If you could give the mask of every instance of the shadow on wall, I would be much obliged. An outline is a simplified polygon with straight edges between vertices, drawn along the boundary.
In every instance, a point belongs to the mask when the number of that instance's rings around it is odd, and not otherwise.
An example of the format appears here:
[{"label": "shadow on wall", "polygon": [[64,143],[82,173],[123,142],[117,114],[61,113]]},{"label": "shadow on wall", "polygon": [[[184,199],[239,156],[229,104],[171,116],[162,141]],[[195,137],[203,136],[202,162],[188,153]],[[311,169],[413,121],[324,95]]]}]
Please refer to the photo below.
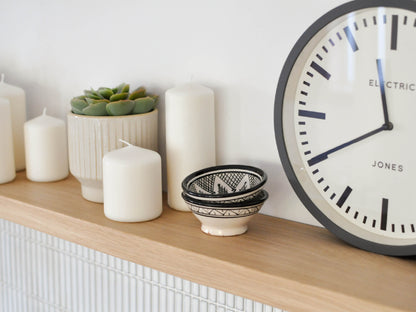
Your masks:
[{"label": "shadow on wall", "polygon": [[[264,205],[260,212],[261,214],[276,216],[280,218],[288,219],[299,222],[319,226],[321,226],[319,222],[308,212],[306,208],[297,197],[288,180],[281,164],[272,162],[257,162],[250,165],[256,166],[264,170],[268,176],[268,180],[265,187],[269,194],[269,198]],[[276,151],[276,156],[278,159],[278,155]],[[251,162],[247,161],[248,165]]]}]

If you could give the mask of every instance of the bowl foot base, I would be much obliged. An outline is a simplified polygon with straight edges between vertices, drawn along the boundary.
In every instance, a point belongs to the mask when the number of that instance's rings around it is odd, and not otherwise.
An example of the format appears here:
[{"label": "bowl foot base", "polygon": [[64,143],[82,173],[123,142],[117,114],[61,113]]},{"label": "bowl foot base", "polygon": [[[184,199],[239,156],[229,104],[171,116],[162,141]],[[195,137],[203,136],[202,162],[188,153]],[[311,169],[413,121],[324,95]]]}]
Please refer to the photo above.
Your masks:
[{"label": "bowl foot base", "polygon": [[201,229],[204,233],[215,236],[232,236],[244,234],[247,231],[248,227],[247,225],[238,226],[230,228],[218,228],[210,226],[203,225],[202,224]]}]

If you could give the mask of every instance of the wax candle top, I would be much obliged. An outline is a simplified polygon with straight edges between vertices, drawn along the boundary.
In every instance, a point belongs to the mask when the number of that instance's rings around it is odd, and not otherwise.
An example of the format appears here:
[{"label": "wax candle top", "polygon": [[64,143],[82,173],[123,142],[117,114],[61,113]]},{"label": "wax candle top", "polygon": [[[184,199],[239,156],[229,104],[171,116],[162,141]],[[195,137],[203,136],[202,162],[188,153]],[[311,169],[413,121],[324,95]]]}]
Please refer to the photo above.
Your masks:
[{"label": "wax candle top", "polygon": [[188,96],[204,96],[206,95],[213,96],[213,90],[204,86],[194,83],[191,83],[187,84],[172,88],[168,90],[167,90],[166,94],[169,96],[181,96],[185,95]]},{"label": "wax candle top", "polygon": [[18,93],[24,93],[24,91],[23,89],[16,86],[11,85],[4,82],[4,78],[5,76],[2,72],[0,80],[0,96],[12,96],[17,94]]},{"label": "wax candle top", "polygon": [[31,120],[26,122],[25,124],[31,127],[40,127],[38,128],[47,127],[60,127],[65,124],[63,120],[50,116],[46,115],[46,108],[44,108],[42,115],[39,116]]},{"label": "wax candle top", "polygon": [[132,162],[139,162],[144,165],[148,162],[152,162],[156,159],[160,159],[160,155],[157,152],[136,146],[122,140],[119,140],[129,146],[110,152],[105,155],[106,159],[110,161],[115,160],[117,161],[119,165],[125,166],[129,166]]}]

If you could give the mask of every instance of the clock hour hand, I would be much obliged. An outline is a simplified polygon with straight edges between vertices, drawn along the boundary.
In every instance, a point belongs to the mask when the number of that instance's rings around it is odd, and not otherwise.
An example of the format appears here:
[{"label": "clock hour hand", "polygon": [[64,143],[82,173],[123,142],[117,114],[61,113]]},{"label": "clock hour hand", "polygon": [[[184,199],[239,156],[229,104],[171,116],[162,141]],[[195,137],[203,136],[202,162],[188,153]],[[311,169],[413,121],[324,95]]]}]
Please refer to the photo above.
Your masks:
[{"label": "clock hour hand", "polygon": [[385,84],[383,72],[381,59],[377,59],[376,61],[377,65],[377,69],[379,81],[382,103],[384,118],[385,125],[387,126],[387,130],[391,130],[393,129],[393,125],[389,120],[388,112],[387,107],[387,102],[385,92]]},{"label": "clock hour hand", "polygon": [[308,160],[308,166],[312,166],[328,158],[328,155],[347,147],[353,144],[363,140],[380,132],[386,130],[390,130],[386,124],[383,124],[382,126],[378,128],[360,136],[356,138],[339,145],[331,149],[312,158]]}]

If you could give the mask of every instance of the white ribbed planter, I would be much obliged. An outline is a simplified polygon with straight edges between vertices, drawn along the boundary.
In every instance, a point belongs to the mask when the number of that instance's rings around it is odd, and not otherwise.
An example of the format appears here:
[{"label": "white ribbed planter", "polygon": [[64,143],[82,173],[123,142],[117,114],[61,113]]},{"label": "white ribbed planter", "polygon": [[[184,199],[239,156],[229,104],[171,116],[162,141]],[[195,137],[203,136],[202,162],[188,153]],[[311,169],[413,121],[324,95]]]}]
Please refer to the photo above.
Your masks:
[{"label": "white ribbed planter", "polygon": [[122,139],[134,145],[158,152],[158,110],[156,109],[151,112],[144,114],[121,116],[88,116],[69,113],[67,117],[68,119],[68,136],[69,158],[70,171],[81,183],[83,197],[88,200],[101,203],[103,202],[103,188],[102,179],[103,175],[102,160],[103,156],[108,152],[122,147],[122,143],[118,139]]}]

